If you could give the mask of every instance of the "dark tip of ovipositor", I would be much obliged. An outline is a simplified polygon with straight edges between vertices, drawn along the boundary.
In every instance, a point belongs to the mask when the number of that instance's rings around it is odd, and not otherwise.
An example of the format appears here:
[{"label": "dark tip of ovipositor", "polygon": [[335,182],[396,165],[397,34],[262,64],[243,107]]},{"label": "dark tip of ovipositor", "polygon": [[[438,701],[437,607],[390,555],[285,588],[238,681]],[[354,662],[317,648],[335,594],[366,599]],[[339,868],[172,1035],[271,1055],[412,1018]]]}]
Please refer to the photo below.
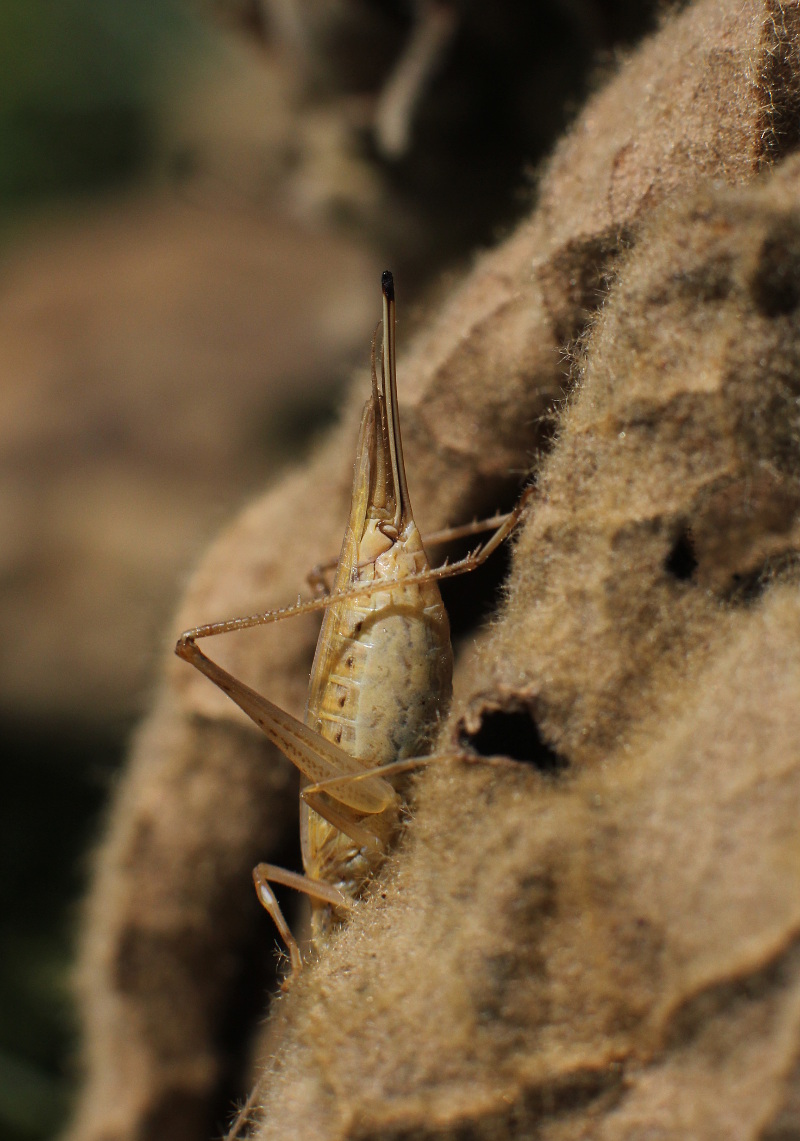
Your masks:
[{"label": "dark tip of ovipositor", "polygon": [[394,291],[394,281],[391,271],[385,270],[382,274],[381,282],[383,294],[389,301],[393,301],[395,296]]}]

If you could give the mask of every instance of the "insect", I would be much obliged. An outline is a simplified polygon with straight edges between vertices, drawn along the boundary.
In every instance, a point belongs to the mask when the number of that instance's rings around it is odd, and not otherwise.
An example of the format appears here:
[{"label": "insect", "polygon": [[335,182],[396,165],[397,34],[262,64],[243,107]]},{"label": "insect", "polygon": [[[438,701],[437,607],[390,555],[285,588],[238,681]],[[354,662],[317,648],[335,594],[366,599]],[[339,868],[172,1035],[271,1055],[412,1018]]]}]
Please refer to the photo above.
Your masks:
[{"label": "insect", "polygon": [[[198,627],[181,634],[175,650],[232,698],[301,772],[300,821],[304,875],[260,863],[253,872],[258,897],[272,917],[289,952],[293,978],[303,968],[302,956],[270,885],[277,883],[298,889],[311,897],[313,945],[323,947],[331,930],[341,924],[383,862],[399,828],[403,801],[399,779],[429,755],[436,725],[447,709],[451,694],[452,654],[448,621],[437,580],[471,570],[485,560],[515,528],[533,489],[528,489],[510,514],[440,534],[437,539],[495,529],[489,540],[461,560],[431,569],[410,506],[398,412],[395,358],[395,302],[393,277],[387,270],[382,277],[383,330],[379,380],[376,364],[376,331],[372,351],[372,391],[363,411],[359,433],[350,514],[330,594],[286,608]],[[313,664],[304,723],[291,716],[210,660],[196,644],[199,639],[323,608],[325,612]]]}]

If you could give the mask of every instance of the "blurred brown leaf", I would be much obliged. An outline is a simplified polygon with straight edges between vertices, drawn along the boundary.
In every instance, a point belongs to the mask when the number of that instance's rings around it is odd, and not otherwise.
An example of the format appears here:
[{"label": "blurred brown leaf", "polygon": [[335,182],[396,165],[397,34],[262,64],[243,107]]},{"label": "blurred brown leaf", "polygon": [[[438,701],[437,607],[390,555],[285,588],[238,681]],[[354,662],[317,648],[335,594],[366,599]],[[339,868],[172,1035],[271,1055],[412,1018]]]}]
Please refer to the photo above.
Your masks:
[{"label": "blurred brown leaf", "polygon": [[[0,426],[2,549],[0,619],[6,632],[0,657],[0,691],[6,712],[95,723],[138,710],[150,669],[150,655],[174,599],[177,581],[211,531],[244,494],[292,458],[303,438],[302,416],[313,422],[330,399],[328,392],[371,329],[365,255],[346,243],[290,225],[283,219],[208,211],[167,198],[139,197],[66,223],[54,219],[34,236],[19,238],[0,268],[0,353],[5,363]],[[301,427],[293,439],[289,413]]]}]

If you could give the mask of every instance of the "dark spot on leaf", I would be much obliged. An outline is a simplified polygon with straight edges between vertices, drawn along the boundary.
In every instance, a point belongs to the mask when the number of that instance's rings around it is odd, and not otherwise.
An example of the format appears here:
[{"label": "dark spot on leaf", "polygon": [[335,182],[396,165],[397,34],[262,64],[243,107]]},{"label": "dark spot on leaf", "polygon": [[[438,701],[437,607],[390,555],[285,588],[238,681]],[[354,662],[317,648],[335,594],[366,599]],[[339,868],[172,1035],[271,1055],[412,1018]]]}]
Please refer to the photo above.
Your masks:
[{"label": "dark spot on leaf", "polygon": [[726,593],[729,601],[735,605],[746,606],[752,605],[760,599],[768,585],[774,576],[772,567],[768,563],[755,568],[748,573],[734,573],[731,577],[729,588]]},{"label": "dark spot on leaf", "polygon": [[137,1129],[137,1137],[142,1141],[157,1141],[168,1136],[176,1141],[188,1141],[192,1138],[207,1134],[210,1124],[208,1118],[210,1109],[202,1096],[195,1090],[169,1086],[152,1104],[148,1106]]},{"label": "dark spot on leaf", "polygon": [[794,227],[785,227],[766,238],[760,252],[759,262],[751,282],[751,292],[756,305],[765,316],[772,318],[788,314],[794,311],[800,302],[800,236]]}]

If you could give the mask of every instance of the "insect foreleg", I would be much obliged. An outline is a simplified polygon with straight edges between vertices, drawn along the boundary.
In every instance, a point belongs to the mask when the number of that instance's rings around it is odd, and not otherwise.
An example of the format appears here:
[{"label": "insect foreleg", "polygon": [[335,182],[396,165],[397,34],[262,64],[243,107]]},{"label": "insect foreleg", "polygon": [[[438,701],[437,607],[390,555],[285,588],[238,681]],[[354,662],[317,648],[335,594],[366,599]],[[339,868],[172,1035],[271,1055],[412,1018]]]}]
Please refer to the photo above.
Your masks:
[{"label": "insect foreleg", "polygon": [[[460,539],[496,530],[506,525],[514,515],[514,511],[506,513],[498,513],[493,516],[480,520],[476,519],[469,523],[449,527],[433,532],[423,534],[422,541],[425,548],[439,545]],[[528,494],[524,492],[523,498]]]},{"label": "insect foreleg", "polygon": [[316,598],[323,599],[327,597],[331,590],[327,576],[337,568],[339,558],[315,565],[306,576],[306,581]]}]

